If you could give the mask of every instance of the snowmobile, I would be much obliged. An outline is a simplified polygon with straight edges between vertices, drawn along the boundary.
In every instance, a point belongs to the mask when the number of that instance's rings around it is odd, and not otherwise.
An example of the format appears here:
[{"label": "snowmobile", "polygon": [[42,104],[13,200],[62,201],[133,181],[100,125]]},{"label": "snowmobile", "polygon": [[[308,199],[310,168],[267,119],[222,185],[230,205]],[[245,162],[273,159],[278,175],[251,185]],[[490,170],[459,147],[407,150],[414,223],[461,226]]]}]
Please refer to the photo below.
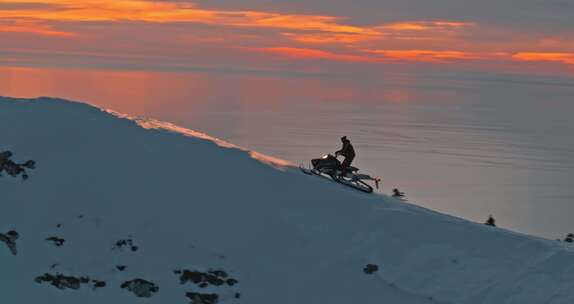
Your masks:
[{"label": "snowmobile", "polygon": [[346,170],[346,174],[342,175],[342,165],[335,155],[328,154],[323,157],[311,160],[311,168],[306,168],[301,165],[300,168],[303,173],[311,175],[316,175],[331,179],[336,182],[343,184],[358,190],[368,193],[372,193],[374,189],[371,185],[368,184],[364,181],[374,181],[377,190],[379,187],[380,178],[375,178],[365,174],[358,174],[359,169],[350,165]]}]

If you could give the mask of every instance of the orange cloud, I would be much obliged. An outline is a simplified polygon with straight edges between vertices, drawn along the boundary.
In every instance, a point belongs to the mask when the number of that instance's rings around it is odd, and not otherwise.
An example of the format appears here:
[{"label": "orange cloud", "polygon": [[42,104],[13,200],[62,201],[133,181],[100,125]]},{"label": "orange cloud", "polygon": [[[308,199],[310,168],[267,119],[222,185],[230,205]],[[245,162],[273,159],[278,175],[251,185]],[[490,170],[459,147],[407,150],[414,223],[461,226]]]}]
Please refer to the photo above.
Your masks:
[{"label": "orange cloud", "polygon": [[388,38],[404,40],[444,40],[461,31],[476,24],[467,22],[439,21],[414,21],[410,22],[399,22],[383,25],[371,27],[366,27],[359,31],[349,31],[334,33],[328,33],[327,31],[320,33],[284,33],[285,36],[297,42],[308,44],[325,44],[340,43],[349,44],[367,41],[380,40],[387,36]]},{"label": "orange cloud", "polygon": [[281,47],[274,47],[272,48],[249,48],[248,50],[277,54],[285,56],[290,58],[301,59],[320,59],[338,61],[363,62],[376,62],[377,59],[364,56],[355,55],[347,54],[338,54],[321,50],[303,48]]},{"label": "orange cloud", "polygon": [[411,50],[363,50],[363,52],[374,56],[370,56],[365,54],[360,55],[352,54],[340,54],[321,50],[305,48],[281,47],[274,47],[270,48],[248,48],[250,50],[277,54],[296,59],[320,59],[336,61],[364,62],[373,63],[380,63],[398,61],[409,61],[422,62],[443,63],[459,61],[478,60],[492,60],[509,58],[509,55],[505,53],[478,53],[458,51]]},{"label": "orange cloud", "polygon": [[[56,37],[73,37],[78,34],[57,30],[53,25],[65,22],[102,22],[112,24],[119,21],[133,21],[151,23],[185,22],[236,28],[252,28],[268,30],[250,31],[249,36],[239,36],[245,31],[215,31],[210,27],[203,27],[199,32],[190,27],[190,32],[178,30],[173,43],[218,44],[218,47],[250,43],[260,45],[280,45],[288,39],[289,47],[248,48],[255,51],[275,54],[295,59],[308,60],[315,59],[336,61],[373,63],[406,61],[413,62],[452,63],[456,62],[489,60],[509,62],[514,61],[533,61],[558,62],[574,66],[574,53],[560,52],[527,52],[511,53],[523,45],[530,45],[529,40],[521,39],[504,43],[498,38],[510,35],[508,31],[469,22],[443,20],[425,21],[417,20],[369,25],[350,25],[344,17],[316,15],[289,14],[249,10],[229,10],[200,8],[197,4],[181,1],[130,0],[0,0],[2,4],[9,3],[3,10],[0,4],[0,32],[26,33]],[[570,45],[561,43],[569,39],[547,39],[541,47],[562,50],[572,50]],[[445,45],[460,46],[465,50],[441,50]],[[318,45],[330,45],[329,51],[314,49]],[[126,50],[119,48],[109,53],[122,53]],[[490,35],[497,38],[495,46],[489,39]],[[114,39],[102,35],[97,39]],[[110,50],[114,49],[114,41],[110,41]],[[502,52],[488,52],[493,49],[502,50]],[[133,33],[142,34],[136,30],[129,28]],[[171,42],[168,36],[164,41]],[[170,31],[166,26],[163,31]]]},{"label": "orange cloud", "polygon": [[356,34],[324,33],[307,34],[305,33],[284,33],[282,34],[291,40],[306,44],[337,44],[335,43],[351,44],[360,42],[365,41],[383,38],[382,34],[374,34],[360,35]]},{"label": "orange cloud", "polygon": [[338,33],[354,33],[359,34],[372,32],[371,30],[364,28],[346,25],[337,24],[339,18],[328,16],[318,16],[296,15],[289,15],[267,14],[269,15],[262,18],[256,18],[253,20],[253,25],[267,27],[271,27],[302,30],[311,30]]},{"label": "orange cloud", "polygon": [[426,50],[361,50],[364,54],[342,54],[315,49],[306,48],[284,47],[272,47],[268,48],[241,48],[248,50],[276,54],[295,59],[319,59],[335,61],[361,62],[370,63],[378,63],[406,61],[438,63],[449,63],[461,61],[496,60],[506,60],[510,59],[510,54],[501,52],[476,52],[454,51],[450,50],[446,51]]},{"label": "orange cloud", "polygon": [[380,26],[383,30],[402,31],[418,31],[441,30],[452,30],[459,29],[475,25],[472,23],[464,22],[442,21],[413,21],[411,22],[398,22]]},{"label": "orange cloud", "polygon": [[382,56],[382,58],[392,60],[414,61],[425,62],[446,62],[466,60],[478,60],[497,59],[501,59],[508,55],[505,53],[485,53],[475,52],[453,51],[417,50],[363,50],[365,52]]},{"label": "orange cloud", "polygon": [[[80,1],[74,0],[38,0],[33,3],[57,5],[57,8],[47,9],[26,9],[0,10],[0,18],[31,18],[40,20],[59,21],[133,21],[156,22],[193,22],[216,25],[276,28],[296,30],[307,30],[338,33],[354,33],[359,34],[373,32],[367,28],[341,24],[341,18],[330,16],[308,15],[295,15],[272,13],[256,11],[231,11],[202,9],[188,3],[161,2],[138,0],[84,0]],[[33,1],[23,0],[10,0],[15,3],[30,3]]]},{"label": "orange cloud", "polygon": [[512,55],[512,60],[523,61],[551,61],[558,62],[570,65],[574,65],[574,53],[538,52],[520,52]]},{"label": "orange cloud", "polygon": [[26,20],[18,20],[9,23],[7,22],[0,22],[0,32],[7,32],[28,33],[42,35],[50,36],[67,37],[72,37],[76,35],[70,32],[66,32],[54,30],[52,26],[34,21]]},{"label": "orange cloud", "polygon": [[125,21],[138,21],[154,23],[184,22],[223,26],[265,28],[287,30],[291,32],[282,34],[291,40],[304,44],[352,44],[369,41],[382,40],[387,35],[391,38],[402,40],[445,40],[440,38],[449,37],[454,33],[475,24],[466,22],[446,21],[421,21],[399,22],[376,26],[357,26],[344,24],[345,18],[332,16],[292,14],[284,14],[259,11],[239,11],[208,9],[201,8],[194,4],[181,2],[167,2],[143,0],[32,0],[8,0],[12,3],[31,3],[47,5],[46,7],[38,8],[0,10],[0,18],[35,20],[46,22],[55,22],[70,21],[81,22],[98,21],[102,22]]}]

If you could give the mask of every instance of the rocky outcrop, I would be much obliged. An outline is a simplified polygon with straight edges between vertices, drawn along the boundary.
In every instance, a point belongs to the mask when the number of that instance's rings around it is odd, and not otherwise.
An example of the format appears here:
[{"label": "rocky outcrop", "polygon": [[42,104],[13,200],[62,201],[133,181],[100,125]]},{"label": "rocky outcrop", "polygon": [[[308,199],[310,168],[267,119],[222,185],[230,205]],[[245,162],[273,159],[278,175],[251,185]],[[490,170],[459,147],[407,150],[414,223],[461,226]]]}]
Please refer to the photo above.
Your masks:
[{"label": "rocky outcrop", "polygon": [[3,171],[9,175],[13,177],[21,176],[23,180],[27,180],[29,176],[26,169],[35,169],[35,162],[31,160],[21,164],[16,163],[10,159],[12,156],[12,152],[8,151],[3,151],[5,152],[0,152],[0,177]]},{"label": "rocky outcrop", "polygon": [[16,231],[12,230],[4,234],[0,234],[0,241],[5,243],[8,247],[10,251],[13,255],[17,255],[17,252],[16,241],[19,237],[19,235]]},{"label": "rocky outcrop", "polygon": [[185,295],[192,301],[189,303],[194,304],[214,304],[218,302],[219,298],[218,294],[210,293],[211,294],[205,293],[205,294],[194,292],[189,292]]},{"label": "rocky outcrop", "polygon": [[[229,276],[229,274],[223,270],[209,270],[206,272],[195,270],[190,270],[185,269],[181,270],[176,270],[173,272],[179,276],[180,284],[192,283],[201,288],[214,287],[233,286],[238,284],[238,280]],[[190,304],[214,304],[218,302],[220,298],[219,293],[207,293],[189,292],[185,295],[191,300]],[[237,300],[241,297],[239,292],[235,292],[234,296]]]},{"label": "rocky outcrop", "polygon": [[127,266],[123,265],[117,265],[116,268],[118,271],[122,271],[126,270]]},{"label": "rocky outcrop", "polygon": [[372,264],[368,264],[363,268],[363,272],[366,274],[372,274],[378,271],[379,268],[378,265]]},{"label": "rocky outcrop", "polygon": [[53,236],[45,239],[48,241],[49,241],[53,242],[56,247],[60,247],[64,245],[65,241],[65,239]]},{"label": "rocky outcrop", "polygon": [[125,239],[116,241],[114,245],[114,249],[117,250],[121,250],[125,248],[129,248],[132,252],[134,252],[138,250],[138,247],[134,245],[134,243],[132,239],[131,238],[129,239]]},{"label": "rocky outcrop", "polygon": [[101,288],[105,287],[107,285],[105,281],[96,280],[92,280],[93,286],[94,289]]},{"label": "rocky outcrop", "polygon": [[152,297],[154,293],[159,292],[159,287],[152,282],[143,279],[137,278],[136,279],[128,281],[121,284],[121,289],[126,289],[131,292],[135,294],[137,297],[148,298]]},{"label": "rocky outcrop", "polygon": [[69,276],[61,274],[54,274],[46,273],[43,275],[35,278],[35,282],[40,284],[44,283],[48,283],[53,286],[61,290],[67,289],[71,289],[76,290],[80,289],[82,285],[86,285],[91,284],[93,289],[102,288],[106,286],[106,282],[98,280],[92,279],[87,276],[79,277]]},{"label": "rocky outcrop", "polygon": [[197,285],[202,288],[208,287],[210,285],[216,286],[220,286],[226,284],[232,286],[238,283],[238,279],[230,278],[229,276],[225,271],[221,270],[210,270],[206,272],[197,271],[189,270],[175,270],[174,273],[179,275],[180,283],[183,284],[190,282]]}]

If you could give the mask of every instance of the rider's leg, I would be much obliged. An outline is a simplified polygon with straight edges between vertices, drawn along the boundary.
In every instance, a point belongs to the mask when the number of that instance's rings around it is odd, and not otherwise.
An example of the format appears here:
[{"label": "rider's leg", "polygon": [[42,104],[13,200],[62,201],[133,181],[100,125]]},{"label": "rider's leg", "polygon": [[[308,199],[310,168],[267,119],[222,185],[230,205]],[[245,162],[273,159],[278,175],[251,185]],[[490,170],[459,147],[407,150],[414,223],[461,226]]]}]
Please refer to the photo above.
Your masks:
[{"label": "rider's leg", "polygon": [[346,175],[347,171],[347,169],[350,165],[352,161],[352,158],[345,157],[345,158],[341,165],[341,175],[344,176]]}]

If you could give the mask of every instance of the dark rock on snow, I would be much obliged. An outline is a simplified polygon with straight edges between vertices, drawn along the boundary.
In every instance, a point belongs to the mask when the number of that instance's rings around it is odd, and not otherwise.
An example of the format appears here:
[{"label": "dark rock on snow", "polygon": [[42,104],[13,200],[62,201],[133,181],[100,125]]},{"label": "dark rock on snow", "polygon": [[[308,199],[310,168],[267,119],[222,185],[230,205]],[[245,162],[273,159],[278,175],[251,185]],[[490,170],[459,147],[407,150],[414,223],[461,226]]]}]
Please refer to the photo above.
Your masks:
[{"label": "dark rock on snow", "polygon": [[86,284],[93,283],[93,289],[102,288],[106,286],[106,283],[107,282],[93,279],[87,276],[83,277],[79,277],[69,276],[61,274],[55,274],[45,273],[44,275],[36,277],[34,281],[40,284],[45,282],[57,288],[62,290],[66,289],[70,289],[77,290],[81,288],[82,284]]},{"label": "dark rock on snow", "polygon": [[379,267],[377,265],[371,264],[367,264],[363,270],[365,274],[372,274],[377,271],[378,271]]},{"label": "dark rock on snow", "polygon": [[4,234],[0,234],[0,241],[5,243],[8,247],[8,248],[13,255],[17,255],[17,252],[16,241],[19,237],[19,235],[16,231],[12,230]]},{"label": "dark rock on snow", "polygon": [[55,246],[60,247],[65,243],[65,239],[53,236],[45,239],[48,241],[52,241],[53,242]]},{"label": "dark rock on snow", "polygon": [[222,270],[211,270],[209,271],[208,272],[208,273],[213,274],[215,276],[223,278],[227,278],[227,276],[228,276],[226,272]]},{"label": "dark rock on snow", "polygon": [[216,294],[205,294],[193,292],[189,292],[185,295],[192,301],[189,303],[194,304],[214,304],[218,302],[219,298],[220,297]]},{"label": "dark rock on snow", "polygon": [[106,286],[106,282],[105,281],[93,280],[92,279],[93,287],[94,289],[101,288],[105,287]]},{"label": "dark rock on snow", "polygon": [[153,294],[159,291],[159,287],[152,282],[148,281],[138,278],[125,282],[121,284],[121,289],[126,289],[134,294],[138,297],[149,298],[153,296]]},{"label": "dark rock on snow", "polygon": [[[221,286],[225,284],[229,286],[233,286],[238,283],[238,280],[230,277],[224,270],[210,270],[206,272],[203,272],[195,270],[185,270],[175,270],[174,273],[179,275],[180,283],[183,284],[190,282],[201,288],[206,288],[210,286]],[[206,293],[189,292],[185,295],[190,299],[192,304],[215,304],[219,299],[219,295],[215,293],[208,294]],[[236,292],[234,296],[236,298],[240,298],[240,293]]]},{"label": "dark rock on snow", "polygon": [[183,284],[190,282],[197,285],[202,288],[208,287],[210,285],[216,286],[220,286],[227,283],[230,287],[238,283],[237,279],[232,278],[228,278],[228,274],[222,270],[211,270],[207,272],[196,271],[188,270],[175,270],[174,273],[179,275],[180,283]]},{"label": "dark rock on snow", "polygon": [[119,240],[114,244],[114,248],[120,250],[124,248],[125,247],[129,247],[130,250],[134,252],[138,250],[138,247],[133,244],[133,240],[131,239],[126,239],[124,240]]},{"label": "dark rock on snow", "polygon": [[0,177],[4,171],[9,175],[13,177],[18,177],[20,174],[23,180],[27,180],[29,176],[26,169],[35,169],[35,162],[32,160],[28,160],[27,162],[19,164],[14,162],[10,159],[12,156],[12,152],[8,151],[3,151],[5,152],[0,152]]},{"label": "dark rock on snow", "polygon": [[115,267],[117,268],[116,269],[120,271],[123,271],[128,267],[124,265],[119,265]]}]

